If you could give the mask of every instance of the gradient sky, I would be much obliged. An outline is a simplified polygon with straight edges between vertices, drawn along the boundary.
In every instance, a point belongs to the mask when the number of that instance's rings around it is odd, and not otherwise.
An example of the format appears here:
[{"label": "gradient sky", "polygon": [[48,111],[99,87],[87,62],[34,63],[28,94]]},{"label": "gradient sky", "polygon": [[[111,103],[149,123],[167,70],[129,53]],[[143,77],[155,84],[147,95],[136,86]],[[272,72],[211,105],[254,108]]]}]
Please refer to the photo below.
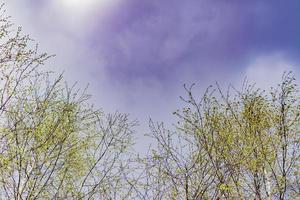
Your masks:
[{"label": "gradient sky", "polygon": [[171,113],[181,105],[178,97],[184,93],[182,85],[196,83],[196,91],[200,91],[217,81],[223,85],[231,83],[239,87],[245,77],[263,87],[268,87],[279,80],[284,71],[293,70],[299,80],[300,78],[298,67],[300,63],[299,59],[300,47],[300,0],[294,0],[84,0],[6,0],[7,13],[12,16],[15,23],[23,27],[24,32],[30,34],[40,45],[41,49],[58,55],[47,64],[50,69],[60,72],[65,71],[66,78],[70,81],[77,81],[82,85],[90,83],[90,92],[93,96],[93,102],[98,106],[109,112],[117,110],[128,113],[134,118],[138,118],[141,124],[140,136],[147,130],[147,122],[150,117],[157,121],[172,122],[174,118]]}]

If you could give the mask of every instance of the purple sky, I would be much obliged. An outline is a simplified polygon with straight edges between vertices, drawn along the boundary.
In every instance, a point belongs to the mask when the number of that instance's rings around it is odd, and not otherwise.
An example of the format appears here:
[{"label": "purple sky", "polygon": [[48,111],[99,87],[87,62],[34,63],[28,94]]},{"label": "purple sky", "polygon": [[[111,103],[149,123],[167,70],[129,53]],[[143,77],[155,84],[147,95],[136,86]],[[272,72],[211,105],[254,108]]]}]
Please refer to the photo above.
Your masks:
[{"label": "purple sky", "polygon": [[85,4],[78,0],[55,0],[51,1],[41,0],[7,0],[7,9],[16,24],[24,27],[24,31],[32,36],[39,43],[42,49],[58,56],[49,62],[49,68],[59,72],[65,71],[66,78],[70,81],[78,80],[81,85],[90,84],[90,93],[94,96],[93,101],[100,107],[109,112],[116,110],[129,113],[134,118],[139,118],[142,132],[146,130],[147,122],[150,116],[153,120],[171,122],[173,118],[171,114],[180,104],[178,96],[184,94],[183,83],[197,83],[197,87],[200,91],[216,81],[225,84],[232,83],[237,86],[241,86],[242,81],[245,77],[263,87],[267,87],[279,80],[283,71],[292,69],[300,80],[298,73],[300,46],[300,0],[294,0],[154,0],[87,0],[91,5]]}]

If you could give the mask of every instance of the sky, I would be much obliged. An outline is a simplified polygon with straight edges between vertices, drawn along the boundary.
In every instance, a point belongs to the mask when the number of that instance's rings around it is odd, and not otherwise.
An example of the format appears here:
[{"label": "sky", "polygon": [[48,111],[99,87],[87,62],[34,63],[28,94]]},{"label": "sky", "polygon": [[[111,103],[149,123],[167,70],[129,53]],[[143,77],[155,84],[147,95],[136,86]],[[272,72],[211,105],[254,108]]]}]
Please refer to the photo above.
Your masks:
[{"label": "sky", "polygon": [[137,134],[141,136],[148,131],[147,126],[149,118],[171,124],[175,120],[171,113],[182,106],[179,96],[184,94],[183,84],[189,84],[196,83],[195,92],[200,92],[210,85],[217,82],[224,86],[230,83],[239,88],[245,78],[266,89],[279,81],[283,72],[292,70],[299,80],[300,26],[300,0],[161,0],[21,0],[6,0],[7,12],[12,18],[16,25],[23,27],[23,31],[28,34],[40,44],[40,49],[57,56],[46,64],[48,68],[57,72],[64,72],[65,77],[70,82],[78,81],[80,85],[84,86],[89,83],[89,93],[93,94],[92,102],[107,112],[112,112],[116,111],[128,113],[132,119],[138,119],[141,124]]}]

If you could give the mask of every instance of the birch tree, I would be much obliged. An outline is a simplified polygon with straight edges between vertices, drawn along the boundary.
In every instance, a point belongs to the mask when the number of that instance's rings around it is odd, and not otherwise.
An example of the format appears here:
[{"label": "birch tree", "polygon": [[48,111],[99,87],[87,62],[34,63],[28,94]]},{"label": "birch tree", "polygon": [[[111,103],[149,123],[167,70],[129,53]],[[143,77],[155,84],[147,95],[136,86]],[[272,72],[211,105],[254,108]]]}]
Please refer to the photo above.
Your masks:
[{"label": "birch tree", "polygon": [[285,73],[282,77],[282,82],[267,92],[250,84],[244,84],[242,90],[237,90],[231,86],[224,92],[219,85],[209,87],[200,99],[195,98],[193,88],[185,86],[186,96],[180,98],[187,106],[173,113],[179,119],[174,131],[167,130],[162,124],[151,124],[152,130],[151,137],[155,138],[157,146],[143,162],[148,168],[150,178],[146,185],[148,192],[153,199],[279,199],[296,199],[300,198],[299,187],[299,168],[300,144],[299,125],[300,107],[299,94],[293,73]]},{"label": "birch tree", "polygon": [[24,199],[124,199],[129,196],[125,182],[122,177],[127,171],[129,153],[132,143],[132,129],[136,123],[129,120],[127,115],[118,113],[112,114],[105,114],[100,110],[96,109],[89,102],[90,95],[85,90],[81,90],[75,85],[68,86],[61,75],[56,77],[54,73],[47,71],[43,66],[51,56],[44,53],[39,53],[38,47],[29,36],[23,34],[21,28],[16,28],[10,21],[4,12],[0,15],[0,155],[0,199]]}]

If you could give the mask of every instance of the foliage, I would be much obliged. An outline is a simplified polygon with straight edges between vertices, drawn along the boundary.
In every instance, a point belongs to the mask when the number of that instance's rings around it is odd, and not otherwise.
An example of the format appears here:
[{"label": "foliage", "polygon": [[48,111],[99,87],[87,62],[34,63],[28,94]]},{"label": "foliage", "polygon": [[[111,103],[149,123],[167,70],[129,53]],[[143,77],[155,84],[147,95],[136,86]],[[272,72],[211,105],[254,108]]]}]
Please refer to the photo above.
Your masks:
[{"label": "foliage", "polygon": [[3,13],[0,17],[0,128],[0,153],[0,199],[115,199],[127,194],[123,188],[125,183],[120,178],[127,172],[122,166],[126,165],[132,140],[132,128],[136,123],[128,120],[127,115],[121,114],[106,115],[88,103],[89,95],[84,91],[77,90],[75,85],[69,87],[63,81],[62,75],[56,78],[49,72],[43,70],[42,66],[47,59],[51,57],[46,54],[39,54],[37,46],[32,45],[32,40],[27,36],[22,34],[21,27],[14,31],[14,26]]},{"label": "foliage", "polygon": [[282,78],[282,82],[276,88],[272,88],[270,94],[263,90],[255,88],[255,85],[244,85],[240,92],[231,86],[225,94],[218,85],[209,88],[198,102],[192,92],[193,86],[185,87],[188,96],[181,99],[186,103],[186,107],[173,113],[178,117],[179,121],[175,132],[165,129],[163,124],[157,124],[151,123],[152,132],[151,136],[156,140],[157,148],[143,162],[151,177],[146,184],[147,195],[152,199],[287,199],[296,199],[300,198],[299,187],[299,167],[300,145],[299,128],[300,106],[299,95],[293,74],[285,73]]}]

